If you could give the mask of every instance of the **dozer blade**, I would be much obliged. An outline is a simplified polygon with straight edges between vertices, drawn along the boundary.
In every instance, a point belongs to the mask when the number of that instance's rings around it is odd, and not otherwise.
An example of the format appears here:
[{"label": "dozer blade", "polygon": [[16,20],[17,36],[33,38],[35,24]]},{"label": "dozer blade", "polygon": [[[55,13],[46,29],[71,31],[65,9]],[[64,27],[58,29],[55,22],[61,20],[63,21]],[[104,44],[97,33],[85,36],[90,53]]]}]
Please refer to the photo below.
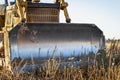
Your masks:
[{"label": "dozer blade", "polygon": [[20,24],[18,25],[9,32],[10,49],[11,53],[11,61],[12,61],[17,58],[22,59],[30,60],[32,56],[32,58],[38,60],[45,60],[53,57],[53,55],[57,58],[61,56],[64,58],[78,57],[82,54],[87,54],[91,52],[95,53],[96,54],[98,50],[104,48],[104,36],[102,31],[93,24],[76,24],[54,23],[23,23],[25,24]]}]

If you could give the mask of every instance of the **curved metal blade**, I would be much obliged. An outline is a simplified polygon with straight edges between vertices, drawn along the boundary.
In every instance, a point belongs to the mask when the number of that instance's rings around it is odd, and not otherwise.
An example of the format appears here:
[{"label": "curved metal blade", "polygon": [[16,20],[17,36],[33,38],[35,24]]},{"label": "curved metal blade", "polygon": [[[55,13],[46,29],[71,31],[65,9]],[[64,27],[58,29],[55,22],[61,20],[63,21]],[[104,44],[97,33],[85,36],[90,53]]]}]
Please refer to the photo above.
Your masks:
[{"label": "curved metal blade", "polygon": [[48,23],[41,23],[37,24],[33,23],[27,23],[23,25],[18,25],[12,30],[9,33],[10,42],[11,58],[12,62],[15,58],[31,59],[31,55],[34,59],[45,59],[52,58],[54,54],[56,58],[61,56],[64,58],[78,57],[79,56],[82,54],[87,54],[90,52],[97,53],[97,51],[101,48],[103,48],[104,43],[102,37],[103,39],[103,34],[101,30],[96,27],[95,25],[91,24],[62,24],[54,23],[56,24]]}]

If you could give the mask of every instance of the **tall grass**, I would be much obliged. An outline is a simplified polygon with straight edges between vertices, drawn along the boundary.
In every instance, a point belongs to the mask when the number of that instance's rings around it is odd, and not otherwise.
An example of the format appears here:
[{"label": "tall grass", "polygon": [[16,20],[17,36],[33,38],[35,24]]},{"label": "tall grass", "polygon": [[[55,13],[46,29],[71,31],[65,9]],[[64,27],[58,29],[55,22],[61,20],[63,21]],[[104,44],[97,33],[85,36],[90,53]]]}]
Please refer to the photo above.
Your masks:
[{"label": "tall grass", "polygon": [[[61,61],[61,59],[57,59],[57,61],[55,57],[54,57],[51,59],[47,60],[44,64],[44,66],[42,66],[39,68],[35,70],[23,73],[23,69],[26,64],[24,64],[22,69],[18,71],[17,70],[19,66],[19,65],[21,65],[24,60],[20,60],[22,61],[18,64],[17,64],[18,66],[16,66],[12,69],[16,70],[16,74],[12,74],[8,71],[1,71],[0,74],[0,79],[2,80],[6,79],[11,80],[120,80],[120,49],[119,45],[120,45],[119,41],[114,40],[114,41],[107,42],[107,45],[106,52],[102,51],[103,50],[99,51],[100,55],[96,56],[95,55],[94,65],[92,65],[88,62],[90,62],[90,58],[88,56],[88,61],[87,66],[77,66],[77,67],[73,65],[67,65],[62,69],[59,68]],[[106,55],[103,54],[105,53]]]}]

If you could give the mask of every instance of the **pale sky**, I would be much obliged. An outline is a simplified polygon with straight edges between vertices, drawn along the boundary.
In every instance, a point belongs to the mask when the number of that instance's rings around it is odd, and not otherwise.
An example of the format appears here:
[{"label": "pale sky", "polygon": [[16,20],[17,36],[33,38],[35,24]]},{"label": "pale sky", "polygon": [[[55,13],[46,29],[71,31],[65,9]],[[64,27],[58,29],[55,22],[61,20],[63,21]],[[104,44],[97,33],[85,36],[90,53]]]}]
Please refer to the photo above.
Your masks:
[{"label": "pale sky", "polygon": [[[119,38],[120,40],[120,0],[64,0],[68,2],[69,6],[68,5],[68,10],[70,17],[72,21],[72,23],[93,23],[95,24],[103,31],[106,38],[106,39],[111,38],[111,39],[115,38],[117,39]],[[60,17],[60,21],[63,22],[65,22],[64,15],[63,17],[63,12],[61,11]],[[52,2],[55,0],[41,0],[41,2]],[[0,0],[0,4],[2,1],[4,0]],[[11,1],[13,0],[9,0]]]}]

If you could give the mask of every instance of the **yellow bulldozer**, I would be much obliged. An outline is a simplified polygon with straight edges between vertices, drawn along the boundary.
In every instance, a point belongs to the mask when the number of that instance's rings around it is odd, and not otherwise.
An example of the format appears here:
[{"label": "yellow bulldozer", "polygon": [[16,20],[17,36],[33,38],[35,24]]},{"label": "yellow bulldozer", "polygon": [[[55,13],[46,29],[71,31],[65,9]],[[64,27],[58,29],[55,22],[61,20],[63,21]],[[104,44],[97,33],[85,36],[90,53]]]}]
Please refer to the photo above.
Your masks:
[{"label": "yellow bulldozer", "polygon": [[[28,66],[32,64],[30,64],[31,56],[36,62],[34,63],[38,65],[37,60],[45,60],[49,58],[52,58],[54,50],[56,49],[56,52],[55,57],[57,58],[61,56],[66,59],[74,58],[78,58],[81,54],[88,54],[92,51],[95,55],[100,50],[105,48],[105,39],[102,31],[94,24],[89,24],[85,23],[81,24],[77,23],[71,23],[71,19],[69,17],[67,9],[68,3],[63,0],[56,0],[52,3],[43,3],[39,1],[41,0],[14,0],[10,2],[8,1],[10,0],[4,0],[4,3],[0,4],[0,68],[2,69],[11,70],[12,62],[17,59],[23,59],[29,62]],[[59,20],[59,16],[60,10],[63,10],[66,19],[66,23],[60,23]]]}]

